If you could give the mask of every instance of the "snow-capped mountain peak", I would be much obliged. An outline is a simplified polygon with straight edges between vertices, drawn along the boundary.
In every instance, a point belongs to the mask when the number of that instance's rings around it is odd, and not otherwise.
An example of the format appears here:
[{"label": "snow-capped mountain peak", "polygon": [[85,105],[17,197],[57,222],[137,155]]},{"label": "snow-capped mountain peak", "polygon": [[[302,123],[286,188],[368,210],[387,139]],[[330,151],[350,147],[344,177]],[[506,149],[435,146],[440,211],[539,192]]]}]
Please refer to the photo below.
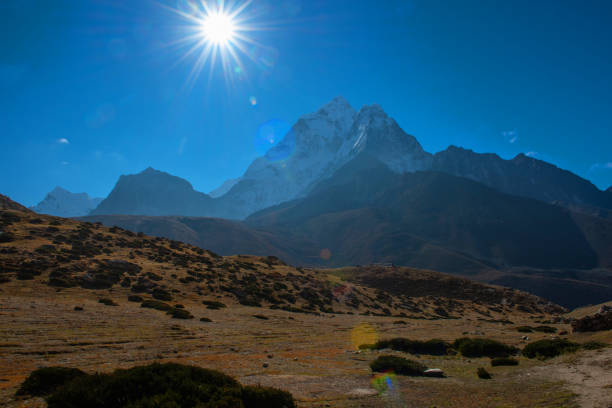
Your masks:
[{"label": "snow-capped mountain peak", "polygon": [[263,156],[253,161],[239,182],[230,189],[222,198],[232,205],[239,203],[240,212],[238,219],[253,212],[304,195],[317,182],[330,176],[341,166],[365,150],[378,158],[396,172],[414,171],[426,168],[431,163],[431,156],[423,150],[415,138],[402,131],[395,121],[386,114],[380,105],[375,104],[362,107],[357,113],[345,98],[339,96],[317,110],[298,119],[286,136]]}]

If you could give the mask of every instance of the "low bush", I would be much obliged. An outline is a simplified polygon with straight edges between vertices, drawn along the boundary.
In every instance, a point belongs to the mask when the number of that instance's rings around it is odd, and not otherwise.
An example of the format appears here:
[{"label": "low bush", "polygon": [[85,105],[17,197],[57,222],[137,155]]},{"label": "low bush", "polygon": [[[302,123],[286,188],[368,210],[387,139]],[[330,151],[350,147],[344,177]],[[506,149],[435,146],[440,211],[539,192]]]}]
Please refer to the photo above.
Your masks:
[{"label": "low bush", "polygon": [[580,348],[580,344],[563,339],[545,339],[533,342],[526,345],[522,352],[523,355],[529,358],[551,358],[565,353],[574,352]]},{"label": "low bush", "polygon": [[519,361],[515,359],[506,357],[497,357],[499,358],[495,358],[491,359],[491,366],[515,366],[519,364]]},{"label": "low bush", "polygon": [[143,300],[144,299],[140,296],[136,295],[129,295],[128,297],[128,301],[133,302],[142,302]]},{"label": "low bush", "polygon": [[453,348],[466,357],[505,357],[516,354],[519,350],[515,347],[506,345],[506,344],[490,339],[482,338],[469,338],[465,337],[454,340]]},{"label": "low bush", "polygon": [[205,317],[201,317],[200,320],[202,322],[211,322],[213,321],[209,318]]},{"label": "low bush", "polygon": [[141,307],[154,309],[168,312],[169,311],[174,308],[169,305],[163,302],[158,301],[154,300],[146,300],[141,303]]},{"label": "low bush", "polygon": [[518,332],[525,333],[531,333],[533,332],[533,328],[529,326],[520,326],[516,328]]},{"label": "low bush", "polygon": [[217,310],[223,308],[227,307],[226,306],[224,303],[216,301],[211,301],[205,300],[201,302],[208,307],[206,308],[208,309]]},{"label": "low bush", "polygon": [[267,316],[259,314],[254,315],[252,316],[258,319],[265,320],[269,320],[269,318]]},{"label": "low bush", "polygon": [[172,296],[169,292],[165,290],[160,288],[157,288],[153,290],[152,295],[154,299],[165,301],[170,301],[172,300]]},{"label": "low bush", "polygon": [[184,309],[177,308],[173,308],[167,312],[168,314],[172,316],[172,318],[181,319],[193,319],[194,317],[190,312]]},{"label": "low bush", "polygon": [[288,392],[268,387],[256,386],[246,386],[242,388],[242,398],[245,408],[257,408],[278,407],[289,408],[296,407],[295,403],[291,394]]},{"label": "low bush", "polygon": [[557,328],[549,326],[542,325],[534,327],[530,326],[521,326],[517,327],[517,331],[525,333],[537,332],[548,333],[555,333],[557,332]]},{"label": "low bush", "polygon": [[109,306],[117,306],[119,305],[112,300],[107,298],[102,298],[97,301],[100,303]]},{"label": "low bush", "polygon": [[557,328],[549,326],[542,325],[540,326],[533,327],[533,330],[538,332],[549,333],[555,333],[557,332]]},{"label": "low bush", "polygon": [[446,355],[451,346],[450,344],[442,340],[436,339],[428,340],[426,341],[412,340],[405,338],[394,338],[389,340],[381,340],[374,345],[374,349],[384,349],[388,348],[397,351],[406,352],[412,354],[442,355]]},{"label": "low bush", "polygon": [[413,376],[422,376],[427,367],[417,361],[409,360],[401,357],[385,355],[387,356],[381,356],[370,363],[370,368],[375,372],[393,371],[395,374]]},{"label": "low bush", "polygon": [[60,387],[47,398],[48,408],[148,408],[155,407],[190,408],[194,407],[295,408],[296,406],[291,394],[277,389],[262,387],[243,386],[234,379],[220,372],[197,367],[170,363],[164,364],[155,363],[147,366],[136,367],[125,370],[117,370],[110,374],[102,374],[86,375],[76,378]]},{"label": "low bush", "polygon": [[608,345],[604,343],[595,341],[591,341],[581,345],[582,348],[586,350],[596,350],[604,348],[606,348]]},{"label": "low bush", "polygon": [[491,374],[487,372],[485,368],[479,367],[477,370],[477,376],[481,379],[490,379],[492,378]]},{"label": "low bush", "polygon": [[83,371],[74,368],[51,366],[53,367],[48,367],[40,368],[32,372],[21,385],[17,392],[18,395],[44,396],[52,393],[59,387],[76,378],[87,375]]}]

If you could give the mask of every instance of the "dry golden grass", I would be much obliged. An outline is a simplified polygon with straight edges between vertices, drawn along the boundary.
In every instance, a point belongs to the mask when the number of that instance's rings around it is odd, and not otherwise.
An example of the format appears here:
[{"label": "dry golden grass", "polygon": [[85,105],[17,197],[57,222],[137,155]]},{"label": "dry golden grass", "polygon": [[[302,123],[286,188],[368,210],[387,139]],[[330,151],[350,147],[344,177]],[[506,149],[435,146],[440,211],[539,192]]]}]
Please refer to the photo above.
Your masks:
[{"label": "dry golden grass", "polygon": [[[382,352],[357,352],[357,343],[375,338],[405,337],[424,340],[434,338],[451,341],[461,336],[488,337],[518,346],[524,343],[515,327],[552,319],[539,299],[515,292],[510,295],[525,303],[495,304],[477,297],[480,290],[490,294],[502,289],[473,285],[475,299],[459,299],[431,296],[402,297],[350,280],[352,271],[299,270],[272,259],[246,256],[220,257],[187,245],[68,220],[15,211],[0,211],[20,219],[1,226],[15,235],[15,241],[0,243],[0,273],[10,281],[0,284],[0,405],[11,407],[44,406],[43,400],[16,400],[13,393],[29,372],[41,366],[61,365],[102,372],[160,361],[171,361],[217,369],[236,377],[241,383],[273,386],[292,392],[301,407],[575,407],[575,396],[556,376],[538,368],[555,366],[557,360],[546,362],[521,359],[518,367],[489,367],[489,359],[468,359],[456,356],[410,356],[430,367],[443,368],[448,378],[397,378],[394,395],[379,395],[373,388],[369,363]],[[122,259],[139,266],[140,271],[131,277],[133,282],[153,272],[162,279],[152,283],[172,294],[171,306],[179,302],[196,317],[190,320],[174,319],[161,311],[139,307],[139,303],[126,301],[133,289],[115,284],[105,290],[49,286],[50,271],[67,267],[76,283],[104,259]],[[240,306],[238,293],[247,286],[247,282],[256,282],[257,292],[283,282],[287,287],[274,290],[272,295],[289,294],[296,296],[295,306],[318,314],[295,313],[268,308],[274,304],[261,298],[262,307]],[[59,236],[70,237],[85,229],[82,242],[107,252],[70,259],[74,245],[57,241]],[[31,280],[16,280],[20,267],[34,259],[51,263]],[[311,288],[333,313],[314,308],[308,299],[298,295],[306,287]],[[411,278],[455,284],[454,278],[410,270]],[[493,375],[493,380],[478,380],[475,369],[484,365]],[[219,300],[229,306],[218,310],[207,309],[202,300]],[[580,334],[569,338],[590,339],[608,338],[600,334]],[[454,319],[442,319],[435,309],[444,307]],[[57,248],[49,255],[36,251],[44,244]],[[97,301],[102,298],[112,299],[119,306],[106,306]],[[542,333],[529,333],[531,341],[550,336]],[[358,307],[346,303],[352,293],[359,301]],[[561,330],[569,330],[569,324],[549,324]],[[149,300],[151,289],[139,294]],[[201,317],[211,318],[212,322],[200,322]],[[266,315],[267,321],[253,315]],[[411,317],[397,317],[403,312]],[[394,270],[388,276],[403,272]],[[520,310],[525,305],[532,311]],[[189,276],[199,279],[186,281]]]}]

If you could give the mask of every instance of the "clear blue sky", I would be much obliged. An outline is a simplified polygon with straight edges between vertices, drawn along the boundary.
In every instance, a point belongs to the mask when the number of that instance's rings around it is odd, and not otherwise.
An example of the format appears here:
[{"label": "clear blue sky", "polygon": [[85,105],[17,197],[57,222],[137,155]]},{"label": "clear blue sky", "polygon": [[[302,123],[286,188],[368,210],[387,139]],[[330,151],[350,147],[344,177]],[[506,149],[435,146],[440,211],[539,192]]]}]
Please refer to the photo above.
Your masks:
[{"label": "clear blue sky", "polygon": [[[268,48],[254,49],[267,63],[254,63],[243,56],[245,71],[228,83],[217,66],[209,80],[208,70],[191,86],[185,86],[195,58],[191,57],[176,65],[184,50],[165,46],[184,35],[184,21],[153,0],[1,0],[0,5],[0,192],[28,205],[34,204],[56,185],[97,196],[107,196],[120,174],[135,173],[151,166],[188,179],[197,190],[208,192],[227,178],[239,176],[261,151],[256,138],[261,125],[272,119],[290,123],[340,94],[356,107],[377,102],[409,133],[414,134],[428,152],[436,152],[454,143],[481,152],[495,152],[507,159],[524,151],[588,178],[602,189],[612,185],[612,1],[527,0],[395,0],[373,1],[343,0],[255,0],[247,13],[257,13],[257,22],[274,28],[249,34]],[[175,8],[188,0],[168,0],[161,3]]]}]

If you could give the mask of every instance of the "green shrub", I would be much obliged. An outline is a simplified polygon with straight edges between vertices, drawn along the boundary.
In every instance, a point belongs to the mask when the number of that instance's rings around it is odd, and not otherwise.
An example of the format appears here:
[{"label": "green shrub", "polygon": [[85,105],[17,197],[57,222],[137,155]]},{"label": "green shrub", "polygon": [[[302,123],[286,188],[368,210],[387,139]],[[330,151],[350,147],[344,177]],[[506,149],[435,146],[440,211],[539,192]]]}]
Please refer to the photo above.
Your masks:
[{"label": "green shrub", "polygon": [[255,299],[251,297],[244,297],[239,299],[239,302],[241,305],[255,307],[261,307],[261,303]]},{"label": "green shrub", "polygon": [[533,342],[526,345],[522,352],[523,355],[529,358],[533,358],[537,357],[544,358],[551,358],[565,353],[574,352],[581,346],[576,343],[563,339],[545,339]]},{"label": "green shrub", "polygon": [[459,338],[454,341],[453,348],[466,357],[506,357],[510,355],[516,354],[519,350],[516,348],[491,339],[482,338]]},{"label": "green shrub", "polygon": [[591,342],[584,343],[580,346],[584,349],[587,350],[596,350],[604,348],[606,348],[608,345],[604,343],[595,341],[589,341]]},{"label": "green shrub", "polygon": [[146,300],[141,303],[141,307],[148,308],[152,308],[158,310],[165,311],[167,312],[174,308],[167,304],[166,303],[155,300]]},{"label": "green shrub", "polygon": [[174,308],[170,309],[167,313],[173,317],[171,318],[184,319],[193,319],[194,317],[190,312],[184,309]]},{"label": "green shrub", "polygon": [[128,301],[133,302],[142,302],[143,300],[144,299],[140,296],[136,295],[129,295],[128,297]]},{"label": "green shrub", "polygon": [[555,333],[557,332],[557,328],[549,326],[542,325],[540,326],[533,327],[533,330],[536,331],[546,333]]},{"label": "green shrub", "polygon": [[213,321],[209,318],[205,317],[201,317],[200,320],[202,322],[211,322]]},{"label": "green shrub", "polygon": [[152,295],[154,299],[165,301],[170,301],[172,300],[172,296],[169,292],[165,290],[160,288],[157,288],[153,290]]},{"label": "green shrub", "polygon": [[242,388],[242,398],[245,408],[266,408],[270,407],[287,408],[295,408],[296,405],[291,394],[285,391],[280,390],[268,387],[254,386],[246,386]]},{"label": "green shrub", "polygon": [[17,392],[17,395],[21,395],[42,396],[50,394],[55,391],[58,387],[78,377],[87,375],[79,369],[64,367],[54,367],[46,367],[38,369],[32,372],[21,385]]},{"label": "green shrub", "polygon": [[254,315],[252,316],[258,319],[265,320],[269,320],[269,318],[267,316],[259,314]]},{"label": "green shrub", "polygon": [[516,328],[518,332],[525,333],[531,333],[533,332],[533,328],[529,326],[520,326]]},{"label": "green shrub", "polygon": [[227,307],[226,306],[225,304],[217,301],[209,301],[205,300],[201,302],[208,307],[206,308],[208,309],[217,310],[223,308]]},{"label": "green shrub", "polygon": [[261,387],[242,386],[234,379],[220,372],[196,367],[170,363],[166,364],[155,363],[147,366],[136,367],[125,370],[117,370],[110,374],[85,375],[67,383],[50,395],[47,400],[49,408],[148,408],[158,407],[171,408],[213,407],[276,408],[295,408],[295,403],[290,393],[271,388]]},{"label": "green shrub", "polygon": [[492,378],[491,374],[487,372],[485,368],[479,367],[477,370],[477,376],[481,379],[490,379]]},{"label": "green shrub", "polygon": [[443,355],[446,355],[450,348],[450,344],[442,340],[434,339],[426,341],[412,340],[404,338],[395,338],[388,340],[381,340],[375,344],[375,349],[384,349],[388,348],[393,350],[405,352],[412,354]]},{"label": "green shrub", "polygon": [[493,358],[491,361],[491,366],[515,366],[519,364],[519,361],[515,359],[506,357],[499,357],[497,358]]},{"label": "green shrub", "polygon": [[388,356],[381,356],[370,363],[370,368],[375,372],[379,372],[392,371],[396,374],[414,376],[422,376],[427,367],[418,362],[400,357],[386,355]]},{"label": "green shrub", "polygon": [[107,298],[102,298],[97,301],[100,303],[109,306],[117,306],[119,305],[112,300]]}]

